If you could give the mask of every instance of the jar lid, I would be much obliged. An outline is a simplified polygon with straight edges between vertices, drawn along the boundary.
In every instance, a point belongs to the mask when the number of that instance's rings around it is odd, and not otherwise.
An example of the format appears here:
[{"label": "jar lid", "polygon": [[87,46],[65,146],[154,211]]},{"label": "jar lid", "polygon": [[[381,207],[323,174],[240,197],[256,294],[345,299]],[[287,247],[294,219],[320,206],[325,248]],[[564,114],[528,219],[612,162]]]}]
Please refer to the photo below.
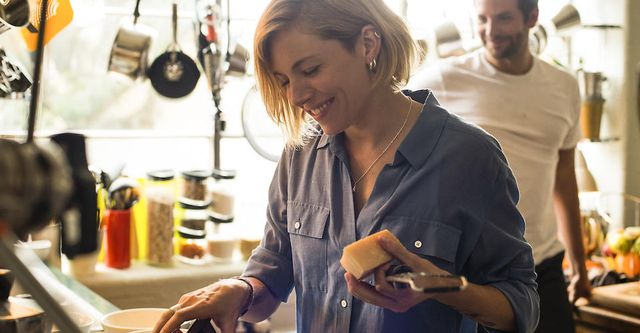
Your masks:
[{"label": "jar lid", "polygon": [[229,223],[233,222],[234,218],[234,216],[224,215],[211,211],[207,211],[209,220],[215,223]]},{"label": "jar lid", "polygon": [[197,210],[203,210],[209,207],[211,201],[207,201],[195,200],[184,197],[180,197],[178,200],[180,207],[184,209]]},{"label": "jar lid", "polygon": [[175,171],[168,169],[164,169],[166,170],[156,170],[147,172],[147,176],[150,180],[159,181],[168,181],[174,179],[175,175]]},{"label": "jar lid", "polygon": [[177,228],[179,236],[185,239],[204,239],[207,233],[203,230],[197,230],[184,227],[183,228],[182,226]]},{"label": "jar lid", "polygon": [[227,170],[213,169],[211,175],[214,179],[218,180],[223,179],[234,179],[236,176],[236,172],[233,170]]},{"label": "jar lid", "polygon": [[183,178],[190,180],[201,181],[206,179],[211,176],[211,171],[203,170],[191,170],[187,171],[184,171],[181,173]]}]

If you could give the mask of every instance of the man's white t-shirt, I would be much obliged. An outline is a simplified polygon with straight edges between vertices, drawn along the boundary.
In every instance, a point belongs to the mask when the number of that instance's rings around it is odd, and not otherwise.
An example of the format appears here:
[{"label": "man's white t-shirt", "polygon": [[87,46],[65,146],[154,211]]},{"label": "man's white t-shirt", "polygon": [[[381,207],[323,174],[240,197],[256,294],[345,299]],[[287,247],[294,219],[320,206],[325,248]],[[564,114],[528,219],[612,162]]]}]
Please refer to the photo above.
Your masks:
[{"label": "man's white t-shirt", "polygon": [[471,123],[477,124],[496,138],[500,143],[516,178],[520,192],[520,200],[518,207],[525,219],[526,227],[525,237],[532,246],[534,259],[537,264],[563,250],[557,234],[557,226],[553,203],[553,193],[559,150],[574,148],[581,137],[579,121],[580,99],[577,83],[572,75],[534,57],[533,67],[525,75],[512,75],[501,72],[488,63],[484,55],[484,48],[463,56],[442,61],[422,69],[409,82],[408,89],[431,89],[443,107]]}]

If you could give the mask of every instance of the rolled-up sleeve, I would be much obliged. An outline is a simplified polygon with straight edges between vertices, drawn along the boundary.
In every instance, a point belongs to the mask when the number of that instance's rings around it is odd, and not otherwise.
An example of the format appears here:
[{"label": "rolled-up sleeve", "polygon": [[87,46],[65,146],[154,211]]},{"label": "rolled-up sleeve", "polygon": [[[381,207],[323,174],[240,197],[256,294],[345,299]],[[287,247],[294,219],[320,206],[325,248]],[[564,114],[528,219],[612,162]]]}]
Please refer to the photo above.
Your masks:
[{"label": "rolled-up sleeve", "polygon": [[264,283],[267,287],[276,297],[285,302],[292,290],[294,282],[290,240],[287,230],[287,208],[288,176],[290,165],[291,155],[285,151],[280,160],[269,189],[269,202],[267,210],[267,220],[262,241],[252,254],[243,273],[243,276],[255,277]]},{"label": "rolled-up sleeve", "polygon": [[537,291],[536,275],[531,247],[524,239],[524,221],[516,206],[518,199],[518,191],[514,177],[503,158],[496,162],[493,184],[487,187],[484,223],[476,245],[469,260],[465,273],[473,283],[493,286],[502,292],[510,303],[514,314],[518,332],[533,332],[536,328],[539,316],[539,297]]}]

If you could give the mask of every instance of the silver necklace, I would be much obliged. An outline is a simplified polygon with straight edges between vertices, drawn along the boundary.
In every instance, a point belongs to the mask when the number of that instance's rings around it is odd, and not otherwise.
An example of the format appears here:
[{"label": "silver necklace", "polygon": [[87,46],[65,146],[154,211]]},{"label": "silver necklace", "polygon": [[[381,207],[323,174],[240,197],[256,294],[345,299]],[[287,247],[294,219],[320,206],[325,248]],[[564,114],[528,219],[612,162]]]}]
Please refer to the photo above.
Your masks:
[{"label": "silver necklace", "polygon": [[372,168],[382,157],[399,136],[405,127],[408,121],[409,115],[410,115],[413,103],[410,99],[410,106],[404,121],[402,125],[398,131],[392,139],[387,145],[384,149],[357,180],[355,180],[351,191],[355,192],[358,184],[370,171]]}]

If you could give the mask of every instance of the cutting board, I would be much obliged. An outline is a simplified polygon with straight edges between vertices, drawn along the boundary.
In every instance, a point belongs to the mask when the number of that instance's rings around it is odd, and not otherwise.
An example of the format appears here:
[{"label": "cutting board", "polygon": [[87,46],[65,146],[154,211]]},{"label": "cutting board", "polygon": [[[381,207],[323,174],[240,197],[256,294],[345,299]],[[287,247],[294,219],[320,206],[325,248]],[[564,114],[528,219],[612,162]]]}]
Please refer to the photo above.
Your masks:
[{"label": "cutting board", "polygon": [[597,287],[593,288],[592,293],[591,303],[598,305],[602,307],[622,312],[636,316],[640,315],[640,282],[631,282],[625,283]]}]

